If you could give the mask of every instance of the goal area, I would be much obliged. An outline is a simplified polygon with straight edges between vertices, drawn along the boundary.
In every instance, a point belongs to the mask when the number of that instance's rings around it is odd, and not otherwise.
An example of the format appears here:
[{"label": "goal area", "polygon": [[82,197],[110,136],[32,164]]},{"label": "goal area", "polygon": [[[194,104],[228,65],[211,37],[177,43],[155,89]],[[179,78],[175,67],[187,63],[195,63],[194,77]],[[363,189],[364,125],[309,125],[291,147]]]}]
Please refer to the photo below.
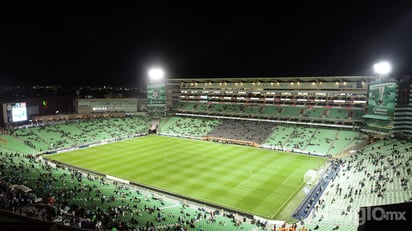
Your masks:
[{"label": "goal area", "polygon": [[316,170],[310,169],[304,174],[304,182],[308,185],[313,185],[316,181],[318,177],[318,172]]}]

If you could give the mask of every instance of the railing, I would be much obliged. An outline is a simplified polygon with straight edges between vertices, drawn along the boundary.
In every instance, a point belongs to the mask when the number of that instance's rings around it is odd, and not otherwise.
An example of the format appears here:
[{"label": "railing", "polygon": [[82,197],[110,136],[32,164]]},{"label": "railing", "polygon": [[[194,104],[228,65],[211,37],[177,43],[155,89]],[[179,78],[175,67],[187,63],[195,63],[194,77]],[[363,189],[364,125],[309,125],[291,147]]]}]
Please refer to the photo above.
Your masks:
[{"label": "railing", "polygon": [[232,139],[217,137],[212,137],[206,136],[208,137],[203,137],[202,140],[218,142],[229,144],[235,144],[244,145],[248,146],[259,147],[259,144],[258,144],[254,142],[242,140]]},{"label": "railing", "polygon": [[334,179],[338,172],[340,168],[341,163],[338,161],[333,161],[326,171],[325,172],[321,177],[320,180],[316,186],[314,186],[302,202],[295,211],[292,216],[294,218],[301,220],[307,218],[311,212],[311,211],[315,206],[324,191],[331,180]]}]

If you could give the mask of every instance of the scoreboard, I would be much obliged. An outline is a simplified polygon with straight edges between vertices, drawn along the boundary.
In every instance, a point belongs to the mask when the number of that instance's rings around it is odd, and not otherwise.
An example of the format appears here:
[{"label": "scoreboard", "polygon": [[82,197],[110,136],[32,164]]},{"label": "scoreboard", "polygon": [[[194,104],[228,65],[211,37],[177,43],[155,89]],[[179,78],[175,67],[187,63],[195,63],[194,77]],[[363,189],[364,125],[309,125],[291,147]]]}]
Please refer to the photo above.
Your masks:
[{"label": "scoreboard", "polygon": [[28,120],[28,118],[27,107],[26,102],[17,102],[13,103],[7,103],[3,104],[3,115],[4,123],[7,124],[11,123],[24,122]]}]

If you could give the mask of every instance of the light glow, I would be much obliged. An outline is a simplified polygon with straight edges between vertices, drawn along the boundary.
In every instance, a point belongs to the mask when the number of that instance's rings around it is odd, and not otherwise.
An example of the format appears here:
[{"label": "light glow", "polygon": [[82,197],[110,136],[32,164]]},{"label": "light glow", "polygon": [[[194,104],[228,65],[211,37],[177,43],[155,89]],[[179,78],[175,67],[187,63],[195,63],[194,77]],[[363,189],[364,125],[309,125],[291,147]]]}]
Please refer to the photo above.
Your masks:
[{"label": "light glow", "polygon": [[374,72],[380,75],[386,75],[391,72],[391,64],[389,62],[384,61],[374,64],[373,69],[374,67]]},{"label": "light glow", "polygon": [[163,79],[165,74],[163,70],[163,69],[157,67],[149,69],[148,74],[149,78],[152,80],[158,80]]}]

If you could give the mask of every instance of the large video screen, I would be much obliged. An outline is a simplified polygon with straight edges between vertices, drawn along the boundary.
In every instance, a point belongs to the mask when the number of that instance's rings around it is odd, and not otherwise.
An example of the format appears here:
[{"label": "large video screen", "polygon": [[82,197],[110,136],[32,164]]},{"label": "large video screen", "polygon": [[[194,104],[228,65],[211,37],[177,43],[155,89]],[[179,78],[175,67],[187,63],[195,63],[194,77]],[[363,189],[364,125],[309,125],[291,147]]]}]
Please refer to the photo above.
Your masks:
[{"label": "large video screen", "polygon": [[9,103],[3,104],[4,112],[6,123],[10,123],[26,121],[28,118],[27,111],[27,107],[26,102],[19,102],[17,103]]},{"label": "large video screen", "polygon": [[393,117],[395,104],[396,92],[396,83],[392,82],[387,82],[389,83],[384,83],[372,84],[369,86],[368,109],[368,114],[378,116],[385,116],[390,119]]}]

